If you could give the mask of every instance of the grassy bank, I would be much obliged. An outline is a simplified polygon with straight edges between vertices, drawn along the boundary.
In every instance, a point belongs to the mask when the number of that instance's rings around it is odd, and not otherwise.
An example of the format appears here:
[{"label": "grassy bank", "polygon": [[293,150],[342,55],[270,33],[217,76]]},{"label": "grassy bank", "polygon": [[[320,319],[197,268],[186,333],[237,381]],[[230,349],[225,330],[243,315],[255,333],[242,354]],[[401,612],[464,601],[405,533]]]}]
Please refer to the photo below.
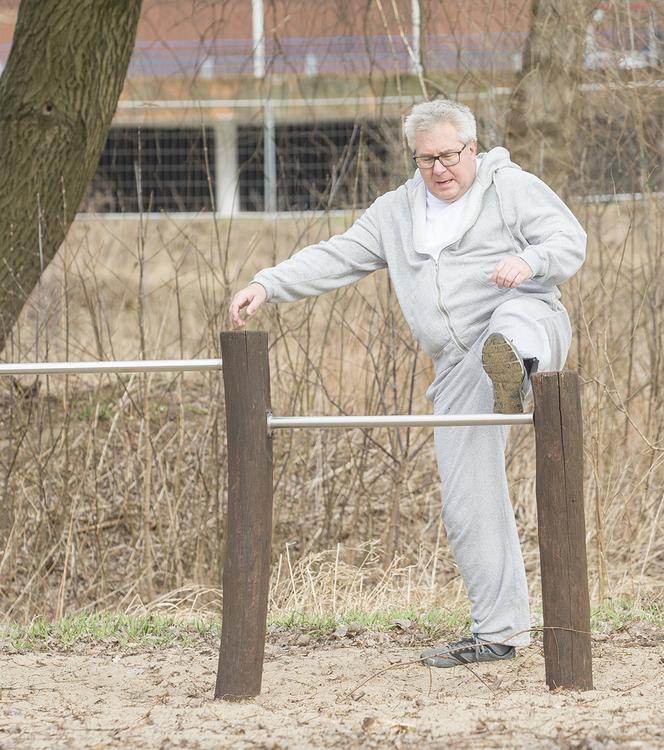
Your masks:
[{"label": "grassy bank", "polygon": [[[211,592],[222,578],[225,531],[226,459],[222,377],[198,374],[43,378],[37,388],[32,377],[0,384],[0,609],[10,621],[29,622],[38,615],[57,620],[82,608],[128,611],[158,602],[172,591]],[[592,602],[615,599],[652,600],[663,595],[664,566],[664,399],[662,392],[664,314],[660,241],[664,234],[662,201],[573,206],[589,233],[589,262],[563,290],[575,333],[568,364],[582,375],[587,539]],[[430,429],[294,432],[274,437],[275,489],[271,607],[274,612],[377,611],[403,606],[429,610],[462,606],[464,593],[440,523],[441,500]],[[339,231],[354,218],[350,213],[235,221],[187,221],[164,217],[129,221],[91,220],[75,224],[65,245],[37,288],[3,356],[10,361],[218,356],[218,332],[225,327],[228,296],[260,267],[285,257],[303,245]],[[250,326],[268,330],[274,414],[343,414],[426,413],[430,408],[423,395],[433,373],[406,327],[384,272],[338,293],[266,310]],[[537,596],[539,570],[532,430],[514,428],[507,453],[508,475],[531,590]]]},{"label": "grassy bank", "polygon": [[[0,640],[3,650],[27,652],[32,651],[79,649],[98,646],[120,650],[129,650],[174,647],[218,646],[221,622],[219,618],[209,614],[162,614],[158,612],[128,613],[97,613],[86,612],[51,621],[39,617],[27,624],[7,623],[0,625]],[[371,612],[351,610],[341,614],[293,612],[268,617],[268,637],[306,633],[316,637],[346,638],[366,632],[391,632],[397,635],[407,632],[416,638],[452,638],[468,631],[470,620],[466,609],[422,611],[412,608]],[[664,606],[660,603],[649,603],[622,600],[603,604],[592,611],[591,627],[594,634],[610,634],[623,629],[634,623],[647,624],[664,632]],[[535,638],[539,631],[534,627]]]}]

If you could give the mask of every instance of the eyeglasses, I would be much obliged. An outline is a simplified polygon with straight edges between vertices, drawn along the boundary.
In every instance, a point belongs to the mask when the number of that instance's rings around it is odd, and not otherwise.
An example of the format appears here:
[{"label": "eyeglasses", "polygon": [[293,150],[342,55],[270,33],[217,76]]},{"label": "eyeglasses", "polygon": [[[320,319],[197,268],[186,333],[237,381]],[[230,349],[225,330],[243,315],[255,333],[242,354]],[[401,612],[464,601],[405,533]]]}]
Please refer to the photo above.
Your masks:
[{"label": "eyeglasses", "polygon": [[469,144],[465,144],[459,151],[448,152],[434,156],[427,155],[423,156],[417,156],[413,153],[413,159],[419,168],[428,169],[433,168],[437,160],[442,166],[446,167],[455,166],[460,162],[461,154]]}]

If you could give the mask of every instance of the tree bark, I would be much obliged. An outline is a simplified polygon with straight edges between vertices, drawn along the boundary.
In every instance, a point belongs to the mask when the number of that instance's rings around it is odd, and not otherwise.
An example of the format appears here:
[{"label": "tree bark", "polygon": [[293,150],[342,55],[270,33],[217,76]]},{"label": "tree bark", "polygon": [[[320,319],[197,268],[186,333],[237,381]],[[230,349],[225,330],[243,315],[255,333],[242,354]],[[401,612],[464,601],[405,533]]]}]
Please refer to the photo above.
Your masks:
[{"label": "tree bark", "polygon": [[21,0],[12,46],[0,85],[0,351],[24,303],[44,268],[56,253],[65,236],[98,163],[123,85],[134,44],[142,0]]},{"label": "tree bark", "polygon": [[575,171],[574,143],[578,125],[576,110],[578,86],[582,74],[587,24],[590,19],[591,6],[588,0],[533,0],[531,24],[524,51],[522,65],[510,103],[507,121],[507,143],[515,162],[524,168],[537,174],[564,196],[568,191],[569,178]]}]

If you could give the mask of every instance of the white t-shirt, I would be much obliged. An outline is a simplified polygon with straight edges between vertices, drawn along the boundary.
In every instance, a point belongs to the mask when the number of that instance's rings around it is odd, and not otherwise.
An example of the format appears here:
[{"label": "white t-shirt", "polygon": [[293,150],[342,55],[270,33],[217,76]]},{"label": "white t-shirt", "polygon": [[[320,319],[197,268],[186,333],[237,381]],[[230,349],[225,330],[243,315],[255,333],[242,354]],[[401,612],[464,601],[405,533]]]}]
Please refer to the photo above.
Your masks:
[{"label": "white t-shirt", "polygon": [[[445,201],[438,198],[427,190],[425,249],[428,254],[437,257],[441,249],[455,240],[461,230],[467,205],[472,191],[481,188],[475,180],[470,188],[458,199],[454,201]],[[476,158],[476,170],[478,169],[481,158]]]}]

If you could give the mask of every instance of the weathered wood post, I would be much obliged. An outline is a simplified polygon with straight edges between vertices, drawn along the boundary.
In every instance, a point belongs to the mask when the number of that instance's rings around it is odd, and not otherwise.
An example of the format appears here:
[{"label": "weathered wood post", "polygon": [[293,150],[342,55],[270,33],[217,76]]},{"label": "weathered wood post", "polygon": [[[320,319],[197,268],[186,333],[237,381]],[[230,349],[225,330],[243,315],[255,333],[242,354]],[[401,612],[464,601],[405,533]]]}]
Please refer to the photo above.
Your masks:
[{"label": "weathered wood post", "polygon": [[221,339],[227,432],[228,498],[225,563],[223,573],[223,603],[221,643],[215,697],[230,700],[240,700],[258,695],[261,689],[266,627],[271,555],[273,471],[272,442],[267,430],[267,414],[270,409],[270,393],[267,334],[263,332],[222,332]]},{"label": "weathered wood post", "polygon": [[538,373],[532,377],[536,447],[536,486],[544,626],[543,637],[547,686],[552,689],[561,687],[579,690],[593,689],[592,674],[589,596],[586,553],[583,484],[583,435],[578,374],[570,371]]}]

